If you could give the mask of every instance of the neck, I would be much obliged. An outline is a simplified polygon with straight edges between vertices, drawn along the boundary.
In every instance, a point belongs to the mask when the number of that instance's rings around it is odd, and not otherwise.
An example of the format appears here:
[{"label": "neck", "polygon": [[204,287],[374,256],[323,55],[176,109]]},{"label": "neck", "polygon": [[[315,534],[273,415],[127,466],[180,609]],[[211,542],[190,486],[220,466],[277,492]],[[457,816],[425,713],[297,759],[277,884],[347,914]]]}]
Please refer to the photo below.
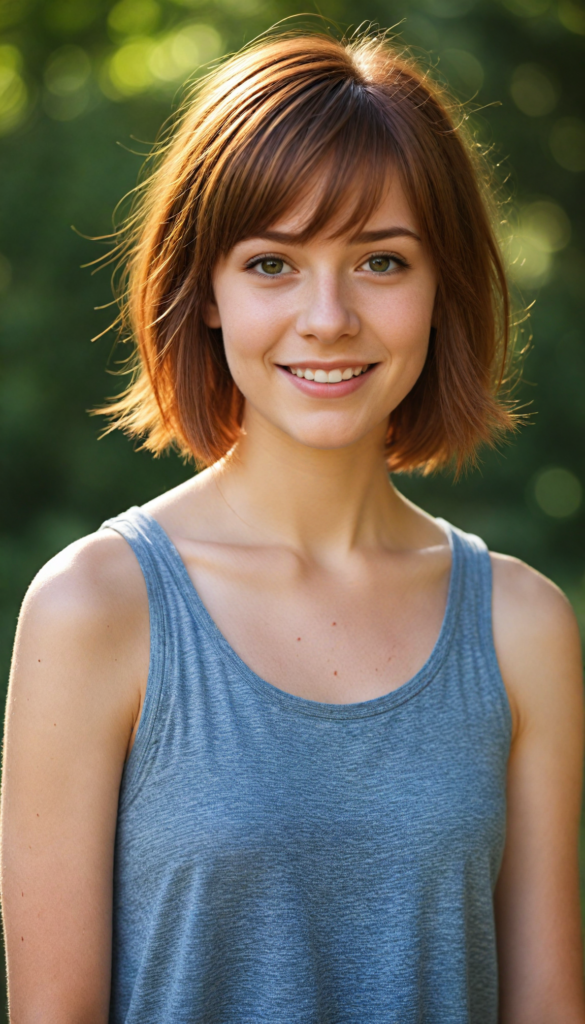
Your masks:
[{"label": "neck", "polygon": [[407,542],[408,521],[412,516],[410,504],[397,493],[390,481],[384,455],[385,424],[350,446],[331,450],[312,448],[295,440],[252,412],[246,417],[245,432],[232,453],[212,470],[218,487],[229,508],[246,527],[321,560],[337,557],[359,546],[391,545],[401,547]]}]

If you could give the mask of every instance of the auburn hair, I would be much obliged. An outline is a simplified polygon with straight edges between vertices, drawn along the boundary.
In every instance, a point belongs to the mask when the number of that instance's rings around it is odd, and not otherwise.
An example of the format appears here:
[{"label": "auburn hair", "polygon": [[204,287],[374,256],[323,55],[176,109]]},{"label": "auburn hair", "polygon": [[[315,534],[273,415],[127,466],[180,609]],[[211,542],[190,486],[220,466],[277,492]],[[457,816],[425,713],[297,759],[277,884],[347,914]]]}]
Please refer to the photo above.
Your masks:
[{"label": "auburn hair", "polygon": [[123,305],[124,321],[135,342],[131,384],[106,410],[114,426],[143,439],[144,446],[156,454],[172,445],[201,464],[211,464],[225,455],[239,439],[245,400],[229,373],[220,330],[207,327],[202,314],[212,295],[212,274],[215,262],[238,242],[263,233],[301,199],[311,181],[319,179],[319,202],[299,241],[323,231],[350,201],[350,211],[338,233],[359,231],[382,198],[390,171],[397,172],[435,264],[439,282],[427,361],[415,385],[389,417],[386,451],[390,470],[431,469],[454,460],[458,466],[473,457],[478,445],[514,426],[510,404],[497,399],[508,347],[509,299],[504,269],[494,230],[486,172],[475,147],[455,121],[452,104],[429,76],[382,35],[339,41],[324,34],[307,32],[266,36],[220,64],[190,92],[132,216]]}]

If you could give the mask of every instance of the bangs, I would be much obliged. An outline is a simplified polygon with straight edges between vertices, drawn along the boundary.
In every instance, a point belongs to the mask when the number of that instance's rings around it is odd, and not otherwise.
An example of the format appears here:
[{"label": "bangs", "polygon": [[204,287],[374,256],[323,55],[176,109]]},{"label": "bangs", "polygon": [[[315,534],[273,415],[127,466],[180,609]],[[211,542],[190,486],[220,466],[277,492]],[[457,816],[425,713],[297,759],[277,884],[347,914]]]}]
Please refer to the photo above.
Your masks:
[{"label": "bangs", "polygon": [[307,221],[294,237],[301,244],[335,224],[331,237],[358,234],[380,203],[388,186],[389,175],[397,169],[396,144],[372,98],[360,83],[346,80],[334,83],[327,79],[294,97],[284,94],[276,112],[272,101],[271,118],[261,109],[256,112],[258,125],[249,124],[244,145],[240,134],[234,152],[225,151],[219,182],[210,180],[208,187],[216,215],[215,236],[219,254],[225,255],[239,241],[261,234],[309,198]]}]

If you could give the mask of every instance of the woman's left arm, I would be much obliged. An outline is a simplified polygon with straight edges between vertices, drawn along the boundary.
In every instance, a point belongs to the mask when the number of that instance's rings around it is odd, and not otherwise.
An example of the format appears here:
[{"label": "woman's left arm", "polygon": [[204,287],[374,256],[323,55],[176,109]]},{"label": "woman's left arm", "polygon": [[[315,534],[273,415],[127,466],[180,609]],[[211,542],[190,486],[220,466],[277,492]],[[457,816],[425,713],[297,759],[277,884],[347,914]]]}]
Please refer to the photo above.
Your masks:
[{"label": "woman's left arm", "polygon": [[552,583],[520,562],[501,556],[492,556],[494,575],[493,614],[495,648],[512,709],[513,737],[508,772],[508,812],[506,845],[495,897],[496,922],[500,979],[500,1024],[585,1024],[582,931],[579,898],[578,838],[583,776],[584,711],[580,639],[575,617],[566,598]]}]

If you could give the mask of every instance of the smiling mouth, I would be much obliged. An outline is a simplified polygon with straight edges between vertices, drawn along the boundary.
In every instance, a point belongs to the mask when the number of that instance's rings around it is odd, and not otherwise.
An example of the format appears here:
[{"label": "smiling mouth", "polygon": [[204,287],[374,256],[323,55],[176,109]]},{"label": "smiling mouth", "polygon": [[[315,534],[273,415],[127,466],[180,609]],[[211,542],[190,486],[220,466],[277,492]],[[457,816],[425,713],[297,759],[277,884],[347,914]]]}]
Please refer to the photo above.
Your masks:
[{"label": "smiling mouth", "polygon": [[368,371],[375,364],[363,364],[365,365],[342,368],[336,368],[329,371],[320,368],[314,369],[309,367],[304,368],[289,366],[283,367],[289,372],[297,377],[323,384],[336,384],[343,381],[347,381]]}]

